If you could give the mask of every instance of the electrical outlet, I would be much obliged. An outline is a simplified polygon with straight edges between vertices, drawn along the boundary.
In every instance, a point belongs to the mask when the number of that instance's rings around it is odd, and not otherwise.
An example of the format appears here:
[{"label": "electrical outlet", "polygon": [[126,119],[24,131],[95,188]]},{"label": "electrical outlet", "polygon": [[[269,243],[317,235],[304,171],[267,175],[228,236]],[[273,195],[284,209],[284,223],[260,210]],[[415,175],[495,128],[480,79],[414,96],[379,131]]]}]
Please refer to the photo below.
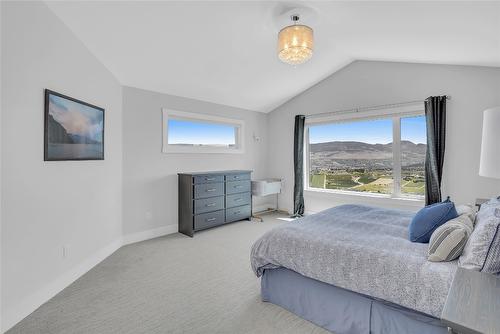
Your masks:
[{"label": "electrical outlet", "polygon": [[154,217],[153,216],[151,211],[147,211],[145,214],[145,218],[148,220],[150,220]]}]

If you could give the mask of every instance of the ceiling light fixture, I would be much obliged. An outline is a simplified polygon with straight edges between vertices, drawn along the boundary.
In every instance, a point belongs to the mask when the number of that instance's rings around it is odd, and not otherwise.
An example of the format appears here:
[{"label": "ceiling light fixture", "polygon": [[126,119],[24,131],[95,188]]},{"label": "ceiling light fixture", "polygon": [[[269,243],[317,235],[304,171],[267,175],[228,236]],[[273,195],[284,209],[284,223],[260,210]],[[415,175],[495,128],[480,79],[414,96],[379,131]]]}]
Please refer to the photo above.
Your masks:
[{"label": "ceiling light fixture", "polygon": [[309,60],[313,54],[313,29],[306,25],[298,24],[300,17],[296,14],[290,16],[293,24],[282,29],[278,35],[278,56],[281,61],[293,65],[299,65]]}]

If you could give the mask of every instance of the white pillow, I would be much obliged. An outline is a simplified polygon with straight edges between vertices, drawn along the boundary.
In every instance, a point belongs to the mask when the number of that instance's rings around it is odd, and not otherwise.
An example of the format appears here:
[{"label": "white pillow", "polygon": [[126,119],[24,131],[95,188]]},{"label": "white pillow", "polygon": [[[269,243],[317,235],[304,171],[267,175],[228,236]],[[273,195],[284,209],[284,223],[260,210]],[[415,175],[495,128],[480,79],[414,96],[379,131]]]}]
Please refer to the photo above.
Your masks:
[{"label": "white pillow", "polygon": [[477,216],[475,228],[467,243],[459,260],[459,266],[468,269],[491,273],[500,273],[500,200],[494,198],[488,202],[483,204]]},{"label": "white pillow", "polygon": [[471,221],[474,222],[476,214],[476,211],[472,205],[466,204],[462,204],[464,205],[458,205],[455,207],[458,215],[459,216],[466,214],[467,214]]}]

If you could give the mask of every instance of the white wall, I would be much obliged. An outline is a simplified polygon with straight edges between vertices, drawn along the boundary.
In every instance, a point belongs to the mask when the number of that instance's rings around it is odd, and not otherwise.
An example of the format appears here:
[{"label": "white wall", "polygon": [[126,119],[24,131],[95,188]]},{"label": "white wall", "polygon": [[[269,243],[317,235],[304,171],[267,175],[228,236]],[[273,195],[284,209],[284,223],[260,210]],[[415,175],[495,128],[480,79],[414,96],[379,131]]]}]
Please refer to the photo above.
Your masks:
[{"label": "white wall", "polygon": [[[2,181],[2,160],[3,162],[2,155],[2,136],[0,131],[0,236],[0,240],[2,240],[2,213],[1,215],[2,210],[1,208],[3,188]],[[2,250],[0,245],[0,333],[2,333],[3,323],[2,317],[3,311],[1,299],[2,293],[2,264],[1,266]],[[2,80],[0,79],[0,130],[1,132],[2,126],[2,113],[3,115],[2,109],[3,105],[2,92],[3,92],[2,87]],[[0,21],[0,77],[1,78],[3,77],[2,66],[3,65],[1,47],[1,41],[2,31],[3,26]],[[0,3],[0,19],[1,21],[2,15],[2,9],[3,7]]]},{"label": "white wall", "polygon": [[[3,328],[7,329],[32,311],[55,293],[112,250],[122,233],[121,217],[122,123],[121,109],[122,99],[120,84],[42,2],[1,2],[2,12],[1,20],[2,76],[2,119],[1,126],[2,162],[2,199],[1,206],[2,232],[1,247]],[[43,138],[44,88],[48,88],[105,108],[105,161],[43,162]],[[69,245],[68,258],[62,259],[62,245]]]},{"label": "white wall", "polygon": [[[177,231],[177,172],[187,172],[234,169],[253,169],[252,178],[266,177],[265,161],[268,144],[266,114],[185,98],[128,87],[124,87],[123,93],[123,217],[125,239],[130,238],[130,235],[152,230]],[[221,116],[243,120],[245,124],[245,152],[241,154],[162,154],[162,108]],[[260,207],[265,199],[256,199],[255,204]],[[253,140],[253,134],[261,138],[260,143]]]},{"label": "white wall", "polygon": [[[444,195],[450,195],[457,203],[473,203],[476,197],[490,197],[500,194],[500,181],[478,176],[482,123],[482,111],[489,107],[500,105],[500,69],[495,68],[400,63],[356,61],[273,111],[269,116],[269,135],[268,166],[270,176],[285,178],[285,190],[281,195],[280,202],[285,210],[293,210],[293,132],[294,114],[312,114],[356,107],[386,104],[424,99],[432,95],[452,95],[452,100],[448,102],[447,141],[443,182]],[[305,192],[306,211],[316,212],[331,206],[346,203],[367,203],[409,209],[417,209],[410,203],[400,203],[371,200],[366,198],[353,196],[346,197]]]}]

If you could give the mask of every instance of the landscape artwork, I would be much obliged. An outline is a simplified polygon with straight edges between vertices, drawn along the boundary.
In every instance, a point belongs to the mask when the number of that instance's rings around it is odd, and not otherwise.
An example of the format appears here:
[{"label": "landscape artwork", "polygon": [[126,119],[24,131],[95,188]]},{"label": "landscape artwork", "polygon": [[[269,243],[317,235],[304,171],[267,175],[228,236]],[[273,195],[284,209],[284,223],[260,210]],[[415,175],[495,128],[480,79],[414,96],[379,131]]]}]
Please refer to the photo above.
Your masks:
[{"label": "landscape artwork", "polygon": [[104,109],[92,105],[58,93],[50,90],[45,90],[45,141],[44,161],[79,160],[104,160]]}]

